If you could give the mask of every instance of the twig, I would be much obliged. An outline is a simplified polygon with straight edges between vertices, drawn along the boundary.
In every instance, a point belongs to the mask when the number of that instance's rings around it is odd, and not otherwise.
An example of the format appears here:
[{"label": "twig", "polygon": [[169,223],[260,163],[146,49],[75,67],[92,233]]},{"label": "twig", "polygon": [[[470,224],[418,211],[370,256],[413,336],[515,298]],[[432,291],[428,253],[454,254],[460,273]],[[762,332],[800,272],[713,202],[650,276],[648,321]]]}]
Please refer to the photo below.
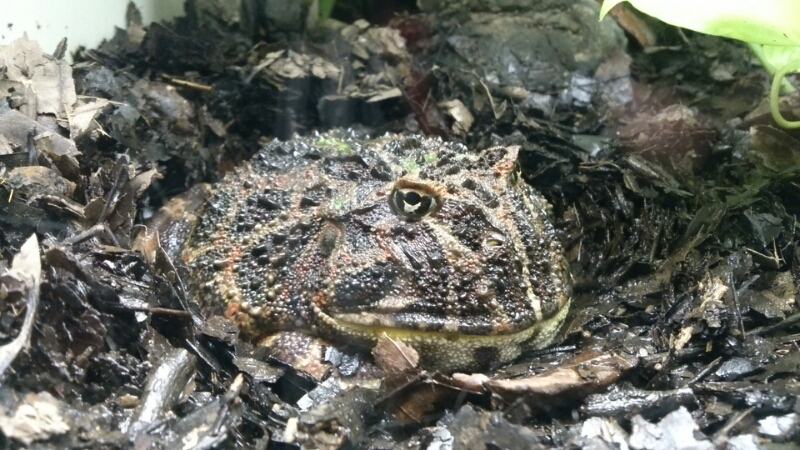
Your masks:
[{"label": "twig", "polygon": [[209,92],[213,90],[213,86],[198,83],[173,77],[167,75],[163,75],[167,80],[169,82],[176,85],[190,88],[200,90],[205,92]]}]

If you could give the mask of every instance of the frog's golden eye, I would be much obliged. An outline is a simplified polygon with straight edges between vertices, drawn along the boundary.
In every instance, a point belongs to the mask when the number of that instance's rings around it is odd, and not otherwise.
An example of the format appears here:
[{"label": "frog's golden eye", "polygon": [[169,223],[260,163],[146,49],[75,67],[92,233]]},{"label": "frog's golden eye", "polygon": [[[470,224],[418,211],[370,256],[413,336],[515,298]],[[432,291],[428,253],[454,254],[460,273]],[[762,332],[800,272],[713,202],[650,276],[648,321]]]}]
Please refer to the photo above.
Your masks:
[{"label": "frog's golden eye", "polygon": [[439,202],[437,198],[424,190],[416,188],[396,188],[392,193],[390,197],[390,204],[392,208],[396,213],[409,219],[416,220],[420,219],[434,212],[439,207]]},{"label": "frog's golden eye", "polygon": [[509,174],[509,178],[514,185],[519,184],[522,180],[521,165],[517,162],[515,162],[512,170]]},{"label": "frog's golden eye", "polygon": [[504,242],[503,238],[499,236],[493,236],[486,238],[484,241],[484,246],[487,247],[499,247],[503,246]]}]

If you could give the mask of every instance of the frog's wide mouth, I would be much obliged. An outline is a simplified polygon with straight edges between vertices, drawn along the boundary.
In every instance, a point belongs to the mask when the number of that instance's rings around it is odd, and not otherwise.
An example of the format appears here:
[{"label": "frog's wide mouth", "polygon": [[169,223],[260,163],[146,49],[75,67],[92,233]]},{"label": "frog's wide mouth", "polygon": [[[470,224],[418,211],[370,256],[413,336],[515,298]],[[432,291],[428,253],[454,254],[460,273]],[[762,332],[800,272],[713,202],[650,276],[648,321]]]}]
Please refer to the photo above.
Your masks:
[{"label": "frog's wide mouth", "polygon": [[493,363],[502,363],[514,360],[524,349],[540,349],[548,346],[558,333],[569,310],[570,300],[566,299],[559,310],[552,316],[532,323],[525,327],[505,334],[470,334],[458,331],[411,329],[388,326],[384,323],[367,324],[347,321],[347,315],[330,316],[315,306],[315,312],[319,321],[328,327],[344,341],[372,345],[382,336],[408,344],[420,353],[423,360],[431,361],[430,368],[449,371],[475,366],[475,356],[481,350],[490,349],[495,352]]},{"label": "frog's wide mouth", "polygon": [[[470,343],[476,346],[496,345],[500,343],[518,343],[530,340],[536,333],[549,324],[556,322],[560,325],[562,320],[558,315],[548,319],[528,324],[511,332],[501,333],[487,333],[477,334],[466,331],[431,330],[396,327],[380,324],[368,325],[339,318],[330,318],[339,329],[349,331],[354,334],[375,339],[384,336],[411,344],[424,342],[434,344],[438,342],[452,342],[456,341],[464,344]],[[561,310],[566,313],[566,307]]]},{"label": "frog's wide mouth", "polygon": [[393,311],[373,311],[353,313],[331,312],[327,314],[332,319],[343,326],[363,330],[378,329],[382,333],[388,330],[397,330],[398,332],[414,334],[422,332],[430,332],[440,334],[483,336],[512,335],[525,330],[534,325],[536,321],[532,312],[524,317],[516,323],[503,324],[489,318],[476,317],[468,318],[451,318],[438,314],[411,312],[400,313]]}]

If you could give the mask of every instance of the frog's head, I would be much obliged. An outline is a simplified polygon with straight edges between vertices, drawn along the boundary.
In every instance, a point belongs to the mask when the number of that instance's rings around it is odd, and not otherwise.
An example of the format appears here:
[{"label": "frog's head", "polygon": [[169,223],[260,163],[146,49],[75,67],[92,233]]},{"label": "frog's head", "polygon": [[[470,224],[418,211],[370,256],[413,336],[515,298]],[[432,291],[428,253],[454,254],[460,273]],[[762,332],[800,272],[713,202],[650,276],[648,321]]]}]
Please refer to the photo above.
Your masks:
[{"label": "frog's head", "polygon": [[376,337],[384,334],[412,345],[423,353],[423,362],[432,367],[475,367],[476,360],[491,364],[515,358],[523,348],[548,346],[566,312],[570,288],[564,260],[547,215],[548,204],[523,181],[517,161],[518,147],[495,147],[473,154],[463,146],[430,139],[401,139],[383,138],[360,150],[359,156],[364,162],[363,181],[336,190],[350,202],[339,207],[322,228],[319,240],[331,248],[327,262],[328,278],[321,301],[315,305],[317,315],[340,334]]}]

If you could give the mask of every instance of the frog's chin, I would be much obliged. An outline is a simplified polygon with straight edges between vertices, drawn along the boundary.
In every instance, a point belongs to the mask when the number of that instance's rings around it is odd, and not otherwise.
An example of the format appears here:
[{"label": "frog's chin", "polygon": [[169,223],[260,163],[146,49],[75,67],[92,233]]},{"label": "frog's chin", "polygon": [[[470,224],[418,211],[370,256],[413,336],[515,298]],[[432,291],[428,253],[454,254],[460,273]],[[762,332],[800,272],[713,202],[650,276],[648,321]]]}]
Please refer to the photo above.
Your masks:
[{"label": "frog's chin", "polygon": [[443,329],[438,331],[393,327],[388,320],[364,323],[362,315],[358,315],[362,319],[353,321],[351,315],[339,314],[334,317],[315,307],[315,312],[318,318],[339,341],[374,345],[381,336],[400,341],[414,348],[419,354],[426,368],[450,372],[457,370],[468,370],[476,367],[477,359],[489,352],[492,365],[509,362],[517,357],[525,350],[540,349],[549,346],[557,334],[568,312],[570,301],[565,299],[560,310],[551,317],[534,322],[525,327],[503,334],[494,333],[474,334]]}]

